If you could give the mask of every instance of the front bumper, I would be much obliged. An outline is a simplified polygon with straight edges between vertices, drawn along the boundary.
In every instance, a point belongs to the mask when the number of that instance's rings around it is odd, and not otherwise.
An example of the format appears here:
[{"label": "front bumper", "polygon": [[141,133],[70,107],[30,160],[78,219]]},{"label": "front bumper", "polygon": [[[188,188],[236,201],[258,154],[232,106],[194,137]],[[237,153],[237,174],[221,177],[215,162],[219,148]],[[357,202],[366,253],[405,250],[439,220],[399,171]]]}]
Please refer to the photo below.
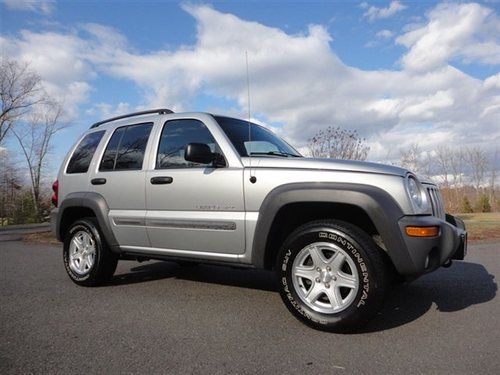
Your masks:
[{"label": "front bumper", "polygon": [[[406,216],[399,220],[399,225],[408,254],[408,257],[412,264],[409,268],[413,270],[405,275],[410,278],[413,278],[432,271],[443,265],[449,264],[449,261],[453,259],[463,260],[467,251],[467,234],[463,221],[460,219],[451,215],[446,215],[446,221],[433,216]],[[406,234],[406,226],[423,226],[421,227],[435,226],[439,226],[439,235],[432,237],[412,237]]]}]

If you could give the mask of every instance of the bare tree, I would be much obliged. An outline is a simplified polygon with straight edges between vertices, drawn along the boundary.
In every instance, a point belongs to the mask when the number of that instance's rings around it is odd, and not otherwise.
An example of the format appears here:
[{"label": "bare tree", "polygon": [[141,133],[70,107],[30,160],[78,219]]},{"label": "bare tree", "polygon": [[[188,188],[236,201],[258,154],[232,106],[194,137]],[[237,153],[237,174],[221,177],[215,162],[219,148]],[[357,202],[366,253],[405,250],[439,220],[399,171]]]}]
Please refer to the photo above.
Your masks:
[{"label": "bare tree", "polygon": [[43,101],[45,96],[40,83],[41,81],[39,75],[32,71],[28,64],[21,64],[13,60],[2,57],[0,75],[0,94],[2,111],[0,117],[0,145],[16,120],[25,115],[35,105]]},{"label": "bare tree", "polygon": [[418,143],[412,143],[408,148],[400,150],[400,165],[405,168],[413,172],[430,178],[433,174],[432,167],[434,163],[432,159],[430,154],[422,151]]},{"label": "bare tree", "polygon": [[308,146],[311,156],[316,157],[321,157],[341,159],[360,160],[366,160],[368,154],[369,148],[366,144],[366,139],[359,137],[357,131],[355,130],[344,129],[340,127],[334,127],[330,126],[325,130],[320,130],[309,142]]},{"label": "bare tree", "polygon": [[48,104],[39,110],[32,113],[25,126],[17,126],[10,128],[18,142],[28,167],[32,188],[32,193],[35,204],[36,215],[39,220],[41,218],[42,206],[40,185],[43,169],[46,163],[46,158],[50,150],[52,140],[54,135],[65,126],[61,122],[62,109],[61,105],[57,103]]},{"label": "bare tree", "polygon": [[22,187],[21,179],[15,165],[10,158],[6,149],[0,149],[0,226],[9,224],[10,219],[12,219],[15,208],[16,199],[18,194]]},{"label": "bare tree", "polygon": [[450,148],[446,146],[441,146],[443,147],[438,147],[435,151],[435,156],[436,172],[439,177],[440,181],[440,185],[445,188],[450,188],[450,183],[449,179],[451,167],[450,159],[450,155],[452,152]]},{"label": "bare tree", "polygon": [[496,148],[491,159],[492,159],[491,163],[490,184],[489,188],[490,192],[489,194],[489,198],[494,210],[498,209],[497,205],[496,192],[496,181],[498,165],[499,150],[500,149]]},{"label": "bare tree", "polygon": [[478,147],[465,148],[465,160],[470,170],[472,182],[476,192],[476,197],[479,196],[481,187],[484,185],[485,173],[487,169],[488,165],[488,159],[486,153]]},{"label": "bare tree", "polygon": [[441,179],[441,187],[448,190],[445,198],[447,207],[453,211],[457,211],[463,203],[463,197],[462,197],[464,188],[463,177],[465,173],[465,152],[461,149],[453,149],[447,146],[440,146],[435,151],[436,174]]}]

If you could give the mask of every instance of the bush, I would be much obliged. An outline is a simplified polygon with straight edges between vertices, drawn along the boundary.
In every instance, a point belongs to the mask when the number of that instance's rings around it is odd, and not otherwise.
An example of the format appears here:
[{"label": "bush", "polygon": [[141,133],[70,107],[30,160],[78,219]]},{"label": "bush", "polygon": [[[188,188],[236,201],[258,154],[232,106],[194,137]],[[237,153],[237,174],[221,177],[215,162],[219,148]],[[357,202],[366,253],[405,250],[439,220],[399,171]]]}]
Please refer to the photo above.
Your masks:
[{"label": "bush", "polygon": [[12,217],[11,224],[23,224],[34,223],[38,222],[36,215],[35,205],[30,191],[29,190],[25,190],[16,198],[15,207]]},{"label": "bush", "polygon": [[463,196],[461,204],[460,211],[462,213],[473,213],[473,209],[471,204],[467,196]]},{"label": "bush", "polygon": [[491,212],[491,205],[488,196],[487,196],[483,194],[478,199],[476,203],[476,212]]}]

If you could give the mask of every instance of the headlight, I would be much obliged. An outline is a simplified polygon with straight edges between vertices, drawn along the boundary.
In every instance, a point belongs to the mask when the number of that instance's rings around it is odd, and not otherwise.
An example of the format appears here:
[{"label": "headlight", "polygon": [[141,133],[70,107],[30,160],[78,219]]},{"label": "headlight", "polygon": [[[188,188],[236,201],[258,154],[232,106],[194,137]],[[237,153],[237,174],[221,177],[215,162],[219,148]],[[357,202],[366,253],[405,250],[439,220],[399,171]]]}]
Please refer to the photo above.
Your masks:
[{"label": "headlight", "polygon": [[410,200],[411,201],[415,211],[415,213],[419,214],[428,213],[429,206],[429,202],[428,200],[426,191],[418,180],[414,175],[409,174],[406,179],[407,192],[408,192]]}]

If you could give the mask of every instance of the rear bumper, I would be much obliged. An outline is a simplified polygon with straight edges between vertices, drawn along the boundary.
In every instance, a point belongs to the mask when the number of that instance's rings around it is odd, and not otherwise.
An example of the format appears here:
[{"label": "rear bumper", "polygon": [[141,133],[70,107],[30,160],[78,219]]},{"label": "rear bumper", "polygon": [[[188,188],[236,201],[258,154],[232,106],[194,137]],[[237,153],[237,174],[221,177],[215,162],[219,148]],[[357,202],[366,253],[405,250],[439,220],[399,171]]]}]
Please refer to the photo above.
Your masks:
[{"label": "rear bumper", "polygon": [[60,241],[61,241],[61,239],[58,226],[58,213],[59,209],[57,208],[55,208],[51,211],[50,216],[50,222],[52,235]]},{"label": "rear bumper", "polygon": [[[399,225],[408,256],[407,258],[412,264],[404,267],[411,272],[406,272],[404,276],[408,278],[414,278],[429,272],[433,271],[453,259],[463,260],[467,251],[467,234],[464,223],[461,219],[450,215],[446,215],[446,221],[433,216],[406,216],[399,220]],[[406,234],[406,226],[439,226],[439,235],[432,237],[412,237]]]}]

